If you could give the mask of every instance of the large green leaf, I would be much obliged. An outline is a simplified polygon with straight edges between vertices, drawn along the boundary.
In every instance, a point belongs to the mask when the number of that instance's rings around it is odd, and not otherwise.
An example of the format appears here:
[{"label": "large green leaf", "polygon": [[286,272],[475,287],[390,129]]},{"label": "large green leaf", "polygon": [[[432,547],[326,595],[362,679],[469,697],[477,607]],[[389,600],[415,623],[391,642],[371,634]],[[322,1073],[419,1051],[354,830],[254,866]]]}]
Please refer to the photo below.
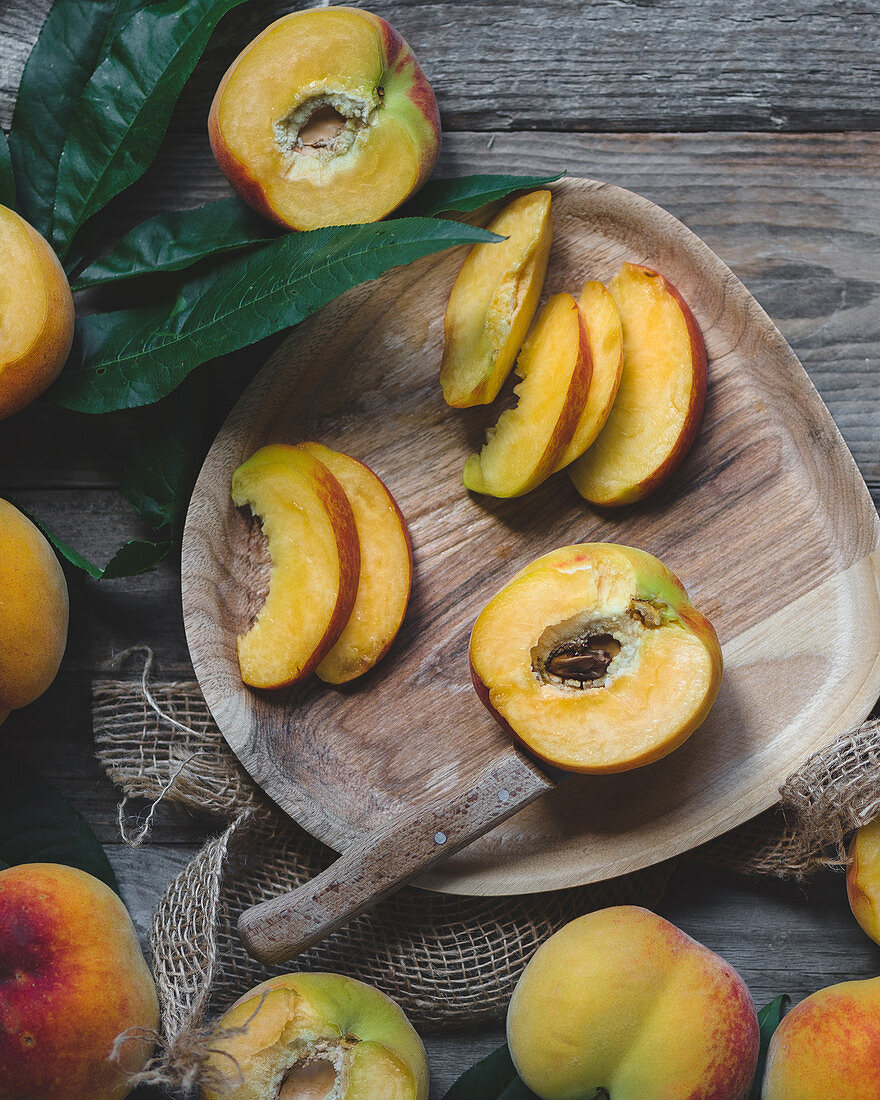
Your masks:
[{"label": "large green leaf", "polygon": [[260,217],[237,197],[219,200],[193,209],[160,214],[141,223],[124,236],[110,253],[86,267],[72,283],[72,289],[79,290],[113,281],[117,282],[146,274],[181,270],[199,261],[248,246],[272,240],[278,235],[264,218]]},{"label": "large green leaf", "polygon": [[138,179],[152,161],[166,130],[175,102],[221,16],[244,0],[167,0],[136,12],[111,42],[106,56],[98,65],[84,91],[70,124],[58,168],[52,224],[52,239],[59,256],[65,256],[78,229],[118,193]]},{"label": "large green leaf", "polygon": [[195,367],[226,352],[233,351],[294,325],[351,287],[377,277],[386,270],[452,246],[501,239],[485,230],[455,222],[432,219],[403,219],[386,222],[332,227],[286,235],[245,255],[228,260],[219,269],[182,284],[174,304],[88,316],[79,321],[73,356],[52,389],[53,396],[63,405],[82,412],[101,413],[152,403],[172,392]]},{"label": "large green leaf", "polygon": [[505,1044],[464,1073],[445,1095],[444,1100],[538,1100],[534,1093],[527,1088],[518,1075],[509,1052],[508,1046]]},{"label": "large green leaf", "polygon": [[110,40],[138,8],[143,6],[143,0],[55,0],[26,64],[19,88],[13,116],[10,143],[18,190],[18,207],[21,214],[45,236],[49,237],[59,164],[66,137],[84,91]]},{"label": "large green leaf", "polygon": [[558,181],[562,174],[549,176],[479,175],[429,181],[402,209],[400,213],[411,216],[431,216],[446,212],[468,212],[522,190],[531,190]]},{"label": "large green leaf", "polygon": [[9,148],[6,135],[0,128],[0,204],[12,209],[15,205],[15,184]]},{"label": "large green leaf", "polygon": [[90,826],[65,799],[41,779],[21,759],[10,760],[7,755],[0,773],[0,868],[29,863],[59,863],[85,871],[100,879],[118,893],[119,887],[110,863]]},{"label": "large green leaf", "polygon": [[760,1031],[760,1047],[757,1068],[751,1091],[749,1095],[749,1100],[761,1100],[762,1086],[768,1051],[771,1040],[791,999],[788,995],[782,994],[758,1012],[758,1019]]}]

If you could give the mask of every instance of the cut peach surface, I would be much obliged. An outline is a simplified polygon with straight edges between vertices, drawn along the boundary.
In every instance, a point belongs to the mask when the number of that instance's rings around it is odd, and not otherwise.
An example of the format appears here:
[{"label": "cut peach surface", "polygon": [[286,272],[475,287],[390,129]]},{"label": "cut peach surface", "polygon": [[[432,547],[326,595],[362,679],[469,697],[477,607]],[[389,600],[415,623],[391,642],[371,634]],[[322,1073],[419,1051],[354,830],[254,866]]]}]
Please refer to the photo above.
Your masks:
[{"label": "cut peach surface", "polygon": [[260,517],[271,561],[269,592],[251,628],[238,639],[238,654],[243,682],[257,688],[276,688],[295,682],[313,670],[335,644],[354,607],[360,563],[359,546],[353,513],[346,494],[330,471],[312,454],[281,444],[263,447],[233,473],[232,500],[238,507],[247,504]]},{"label": "cut peach surface", "polygon": [[493,402],[510,371],[536,312],[546,272],[552,240],[551,192],[537,191],[512,200],[486,228],[506,238],[503,242],[473,245],[467,256],[451,292],[444,323],[445,339],[440,378],[446,403],[456,408]]},{"label": "cut peach surface", "polygon": [[71,346],[74,327],[74,305],[66,276],[55,254],[42,236],[14,211],[0,205],[0,419],[20,410],[46,389],[63,367]]},{"label": "cut peach surface", "polygon": [[591,359],[585,326],[576,302],[569,294],[558,294],[548,301],[535,323],[519,355],[517,370],[522,379],[513,392],[518,396],[517,406],[502,413],[496,425],[487,431],[487,441],[480,452],[469,457],[464,468],[464,484],[470,490],[498,497],[516,497],[534,488],[551,473],[571,439],[587,399],[591,374]]},{"label": "cut peach surface", "polygon": [[217,163],[242,198],[262,214],[294,230],[372,221],[386,216],[426,181],[434,166],[440,145],[439,113],[431,87],[407,44],[386,21],[362,9],[338,6],[296,11],[272,23],[234,60],[216,92],[209,118],[209,136]]},{"label": "cut peach surface", "polygon": [[578,422],[572,439],[557,464],[557,470],[567,466],[581,455],[595,440],[608,418],[618,390],[623,367],[623,351],[622,328],[619,312],[612,296],[605,286],[596,280],[586,283],[577,302],[586,327],[592,362],[592,371],[587,400]]},{"label": "cut peach surface", "polygon": [[556,550],[526,567],[488,603],[475,622],[470,643],[470,662],[477,693],[491,712],[531,753],[560,768],[593,773],[624,771],[658,760],[682,744],[705,719],[718,692],[722,669],[721,650],[712,624],[694,608],[677,578],[649,553],[625,546],[586,543]]},{"label": "cut peach surface", "polygon": [[339,482],[351,504],[360,545],[360,569],[356,599],[350,616],[334,646],[316,669],[318,677],[330,683],[338,684],[350,681],[373,667],[388,650],[402,623],[409,598],[412,576],[412,559],[408,530],[402,514],[389,490],[373,471],[361,462],[318,443],[306,442],[295,448],[307,451],[322,462]]},{"label": "cut peach surface", "polygon": [[691,311],[678,291],[665,277],[645,267],[625,262],[610,285],[623,325],[623,371],[615,401],[602,432],[583,456],[568,469],[577,491],[589,502],[603,506],[625,505],[641,499],[665,481],[679,465],[696,438],[704,410],[707,384],[707,366],[704,342]]}]

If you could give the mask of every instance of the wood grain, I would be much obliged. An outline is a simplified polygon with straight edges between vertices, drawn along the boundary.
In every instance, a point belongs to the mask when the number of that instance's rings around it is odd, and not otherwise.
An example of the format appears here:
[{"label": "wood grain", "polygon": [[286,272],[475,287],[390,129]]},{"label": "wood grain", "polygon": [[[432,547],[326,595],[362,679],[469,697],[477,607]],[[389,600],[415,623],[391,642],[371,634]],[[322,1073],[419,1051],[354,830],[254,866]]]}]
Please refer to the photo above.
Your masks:
[{"label": "wood grain", "polygon": [[[506,744],[467,684],[466,653],[470,625],[487,598],[526,561],[565,543],[606,539],[644,547],[666,561],[718,628],[728,664],[722,693],[709,721],[683,749],[653,767],[614,777],[574,777],[422,882],[437,888],[477,894],[542,889],[608,877],[667,856],[729,828],[774,801],[778,784],[810,751],[868,713],[880,687],[880,620],[875,563],[867,558],[878,546],[878,521],[861,478],[816,392],[772,323],[716,256],[672,217],[643,199],[606,185],[567,180],[555,187],[556,237],[545,294],[578,287],[588,277],[609,278],[623,257],[655,266],[680,286],[704,332],[711,365],[706,421],[696,447],[667,488],[641,506],[608,517],[587,510],[563,475],[518,502],[471,497],[460,485],[461,464],[495,414],[482,408],[455,415],[443,405],[436,382],[444,307],[461,255],[433,258],[350,293],[296,332],[249,387],[213,445],[193,496],[183,549],[184,616],[194,667],[217,722],[251,774],[304,826],[338,850],[358,842],[404,811],[462,788]],[[389,485],[410,524],[415,558],[415,596],[397,645],[372,675],[343,694],[309,683],[294,693],[255,696],[240,683],[234,641],[251,614],[241,585],[249,570],[249,524],[230,504],[228,484],[234,468],[264,442],[317,438],[367,461]],[[864,614],[865,642],[829,649],[826,638],[843,634],[855,614]]]}]

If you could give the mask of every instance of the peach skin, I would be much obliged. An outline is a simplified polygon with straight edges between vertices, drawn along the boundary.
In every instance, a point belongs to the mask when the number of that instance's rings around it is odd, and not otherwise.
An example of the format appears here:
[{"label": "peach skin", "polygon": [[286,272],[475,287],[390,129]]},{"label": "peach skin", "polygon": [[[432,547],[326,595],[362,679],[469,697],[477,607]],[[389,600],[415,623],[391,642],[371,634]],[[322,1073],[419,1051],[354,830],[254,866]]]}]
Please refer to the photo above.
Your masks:
[{"label": "peach skin", "polygon": [[846,880],[848,897],[851,909],[858,923],[866,934],[880,945],[880,817],[859,828],[851,840],[849,851],[849,863]]}]

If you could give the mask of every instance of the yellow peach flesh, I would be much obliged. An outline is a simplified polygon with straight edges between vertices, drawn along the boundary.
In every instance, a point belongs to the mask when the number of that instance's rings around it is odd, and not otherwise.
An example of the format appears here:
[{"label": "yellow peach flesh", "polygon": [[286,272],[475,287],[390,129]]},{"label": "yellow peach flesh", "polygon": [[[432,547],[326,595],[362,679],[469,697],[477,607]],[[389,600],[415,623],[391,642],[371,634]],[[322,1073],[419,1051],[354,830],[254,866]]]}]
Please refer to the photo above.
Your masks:
[{"label": "yellow peach flesh", "polygon": [[68,622],[68,589],[63,571],[54,552],[46,539],[31,521],[7,501],[0,499],[0,723],[10,710],[27,705],[46,690],[55,677],[66,646]]},{"label": "yellow peach flesh", "polygon": [[880,817],[858,829],[853,838],[850,847],[850,864],[847,871],[847,892],[852,912],[863,931],[876,942],[880,944]]},{"label": "yellow peach flesh", "polygon": [[455,408],[493,402],[511,369],[536,311],[545,276],[552,239],[551,192],[537,191],[513,200],[486,227],[507,240],[492,244],[477,244],[471,248],[452,289],[444,321],[445,340],[440,379],[446,402]]},{"label": "yellow peach flesh", "polygon": [[359,562],[357,537],[351,510],[344,492],[323,464],[312,456],[281,445],[262,448],[233,474],[232,499],[237,506],[248,504],[261,521],[272,565],[268,595],[251,628],[238,639],[238,652],[243,682],[255,687],[276,687],[295,682],[312,670],[334,644],[353,606]]},{"label": "yellow peach flesh", "polygon": [[686,451],[695,434],[705,395],[705,352],[696,325],[679,296],[662,276],[640,266],[626,263],[609,287],[619,310],[623,328],[623,369],[616,398],[606,423],[593,444],[569,471],[576,488],[588,501],[601,505],[627,504],[639,499],[654,487]]},{"label": "yellow peach flesh", "polygon": [[549,475],[571,438],[585,403],[590,383],[591,366],[585,328],[576,303],[570,295],[559,294],[549,300],[536,321],[519,357],[517,372],[523,379],[515,388],[518,404],[502,413],[495,427],[488,430],[486,443],[480,453],[469,456],[464,467],[464,484],[470,490],[499,497],[518,496],[534,488]]},{"label": "yellow peach flesh", "polygon": [[577,425],[572,440],[557,463],[556,470],[567,466],[581,455],[594,442],[609,416],[617,394],[623,367],[623,349],[622,328],[619,312],[612,296],[602,283],[590,280],[583,289],[577,303],[586,327],[592,362],[592,374],[586,404]]},{"label": "yellow peach flesh", "polygon": [[308,442],[297,446],[318,458],[338,480],[351,504],[360,546],[360,570],[357,593],[351,614],[335,645],[316,669],[317,675],[327,682],[337,684],[347,682],[366,672],[384,655],[397,633],[404,617],[409,597],[412,573],[410,546],[405,522],[393,498],[381,480],[363,463],[320,444]]}]

